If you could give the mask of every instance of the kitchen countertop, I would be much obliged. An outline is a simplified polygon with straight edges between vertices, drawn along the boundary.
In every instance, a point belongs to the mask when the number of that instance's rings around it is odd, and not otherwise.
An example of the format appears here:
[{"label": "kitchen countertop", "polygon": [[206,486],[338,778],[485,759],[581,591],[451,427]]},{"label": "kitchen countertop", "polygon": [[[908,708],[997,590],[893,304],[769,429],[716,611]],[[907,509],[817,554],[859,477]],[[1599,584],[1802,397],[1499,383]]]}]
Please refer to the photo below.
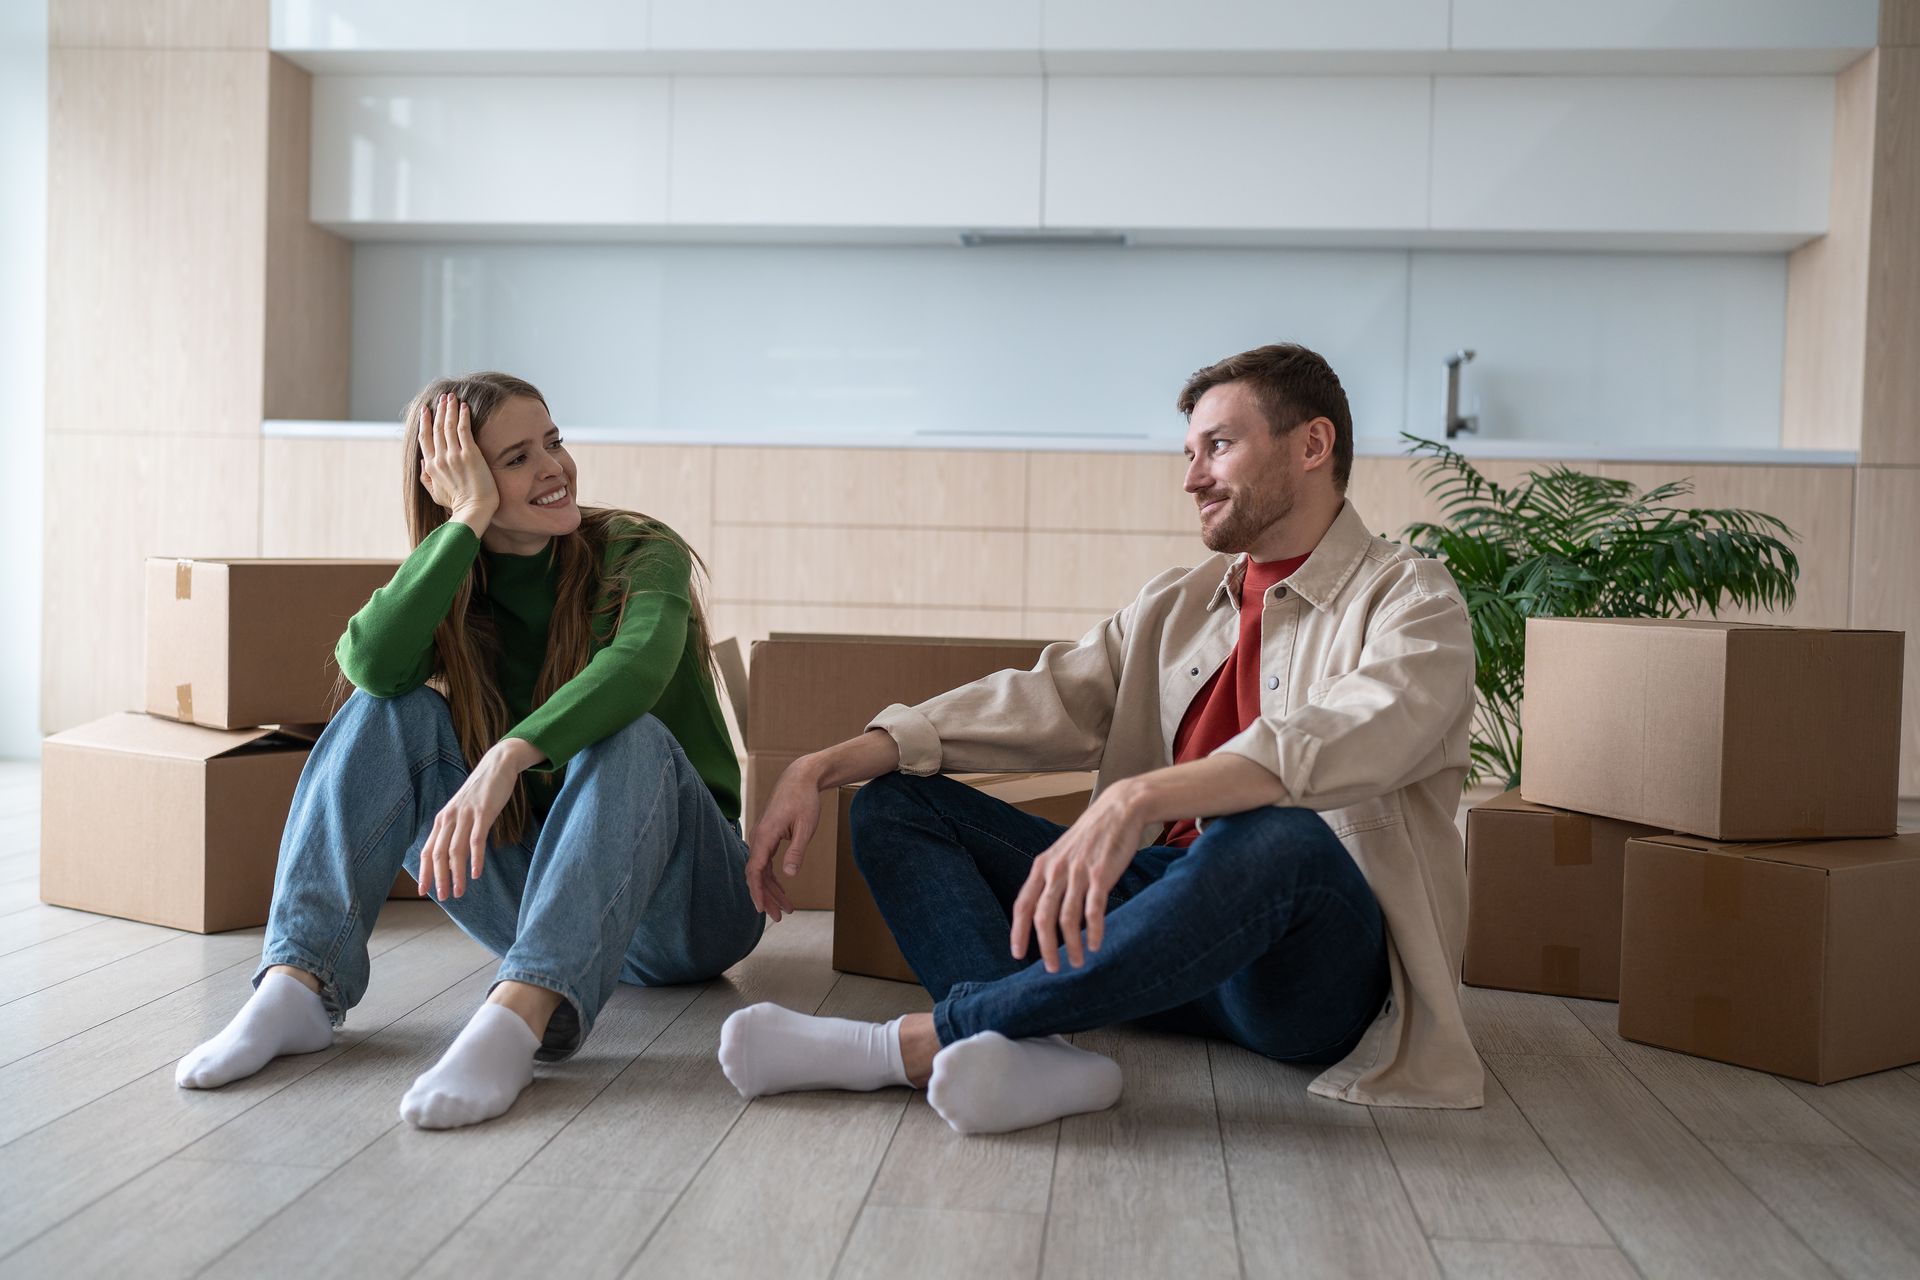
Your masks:
[{"label": "kitchen countertop", "polygon": [[[1178,438],[1147,433],[942,432],[907,429],[849,429],[828,433],[810,428],[801,439],[775,428],[715,430],[697,433],[668,428],[573,426],[564,428],[569,439],[580,444],[618,444],[844,448],[990,449],[1023,452],[1070,452],[1177,453]],[[1625,442],[1605,445],[1549,440],[1480,439],[1468,436],[1452,443],[1470,459],[1638,462],[1680,462],[1739,465],[1856,466],[1857,451],[1664,445]],[[398,439],[399,426],[387,421],[268,419],[261,433],[268,438]],[[1356,457],[1404,457],[1405,441],[1391,437],[1359,437],[1355,443]]]}]

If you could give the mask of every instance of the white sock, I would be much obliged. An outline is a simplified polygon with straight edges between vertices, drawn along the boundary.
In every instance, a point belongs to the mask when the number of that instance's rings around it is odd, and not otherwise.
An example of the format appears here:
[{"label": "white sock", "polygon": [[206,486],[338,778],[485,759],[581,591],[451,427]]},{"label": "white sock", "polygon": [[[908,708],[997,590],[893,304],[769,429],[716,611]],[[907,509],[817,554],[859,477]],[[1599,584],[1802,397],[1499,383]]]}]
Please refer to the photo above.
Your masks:
[{"label": "white sock", "polygon": [[1119,1065],[1108,1057],[1073,1047],[1059,1037],[1014,1040],[988,1030],[942,1048],[935,1056],[928,1091],[929,1104],[956,1131],[964,1134],[1001,1133],[1049,1122],[1064,1116],[1109,1108],[1119,1099],[1122,1083]]},{"label": "white sock", "polygon": [[522,1017],[502,1005],[487,1002],[479,1009],[437,1064],[415,1081],[400,1103],[400,1116],[417,1127],[431,1129],[455,1128],[480,1122],[504,1114],[531,1081],[533,1061],[540,1042]]},{"label": "white sock", "polygon": [[744,1098],[800,1090],[835,1089],[865,1091],[908,1084],[899,1043],[899,1019],[883,1024],[805,1015],[771,1003],[759,1003],[735,1012],[723,1023],[719,1056],[723,1072]]},{"label": "white sock", "polygon": [[214,1089],[257,1072],[278,1055],[313,1053],[330,1047],[334,1039],[330,1019],[321,996],[293,977],[281,972],[268,972],[243,1007],[217,1036],[205,1042],[181,1059],[176,1070],[176,1085],[181,1088]]}]

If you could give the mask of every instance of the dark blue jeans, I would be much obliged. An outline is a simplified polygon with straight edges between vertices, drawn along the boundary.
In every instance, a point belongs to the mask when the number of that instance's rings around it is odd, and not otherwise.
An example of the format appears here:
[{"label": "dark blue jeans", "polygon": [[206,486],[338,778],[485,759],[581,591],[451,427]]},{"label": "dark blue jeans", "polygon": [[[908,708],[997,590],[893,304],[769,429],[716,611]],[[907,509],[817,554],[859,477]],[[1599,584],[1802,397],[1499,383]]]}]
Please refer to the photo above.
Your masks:
[{"label": "dark blue jeans", "polygon": [[1104,945],[1076,971],[1062,954],[1060,973],[1010,956],[1011,910],[1032,864],[1066,829],[950,779],[892,773],[863,786],[850,811],[854,857],[908,962],[934,999],[936,1028],[943,1045],[989,1029],[1014,1038],[1076,1032],[1131,1019],[1227,1039],[1279,1061],[1333,1063],[1353,1050],[1381,1008],[1389,988],[1384,921],[1373,892],[1324,819],[1308,809],[1270,807],[1213,819],[1189,849],[1154,845],[1139,852],[1109,897]]}]

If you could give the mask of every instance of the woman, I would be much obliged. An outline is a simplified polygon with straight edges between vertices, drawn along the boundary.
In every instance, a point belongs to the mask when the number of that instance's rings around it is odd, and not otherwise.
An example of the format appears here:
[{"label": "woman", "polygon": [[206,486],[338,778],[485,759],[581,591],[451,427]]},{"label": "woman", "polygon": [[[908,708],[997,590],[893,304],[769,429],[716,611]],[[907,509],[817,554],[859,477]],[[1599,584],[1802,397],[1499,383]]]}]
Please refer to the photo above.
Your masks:
[{"label": "woman", "polygon": [[576,468],[538,390],[516,377],[487,372],[430,384],[408,408],[403,482],[413,552],[350,623],[335,652],[353,693],[316,744],[291,806],[255,993],[225,1030],[180,1061],[178,1085],[210,1089],[254,1073],[279,1054],[318,1052],[367,988],[369,931],[402,865],[468,934],[503,958],[492,993],[445,1054],[402,1098],[401,1115],[416,1126],[441,1129],[484,1121],[505,1111],[531,1080],[534,1060],[561,1060],[579,1049],[616,982],[683,983],[713,978],[753,950],[765,923],[745,888],[746,848],[738,831],[739,770],[715,695],[706,625],[692,579],[697,557],[671,529],[633,513],[575,505]]}]

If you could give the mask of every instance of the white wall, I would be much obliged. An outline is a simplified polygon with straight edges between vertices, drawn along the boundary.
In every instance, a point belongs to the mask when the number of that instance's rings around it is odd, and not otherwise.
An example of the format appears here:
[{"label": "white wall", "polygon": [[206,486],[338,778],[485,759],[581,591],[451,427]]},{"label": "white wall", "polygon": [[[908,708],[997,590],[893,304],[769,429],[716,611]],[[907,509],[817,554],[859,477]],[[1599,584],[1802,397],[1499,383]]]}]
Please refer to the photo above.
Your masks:
[{"label": "white wall", "polygon": [[0,6],[0,389],[4,389],[4,408],[0,408],[0,602],[0,732],[0,758],[38,757],[40,664],[42,519],[43,515],[48,8],[46,0],[12,0]]},{"label": "white wall", "polygon": [[1003,435],[1106,435],[1178,442],[1181,425],[1171,403],[1188,373],[1211,360],[1268,341],[1299,340],[1325,353],[1346,384],[1361,438],[1439,429],[1442,354],[1460,346],[1477,349],[1468,387],[1486,438],[1629,445],[1777,448],[1786,264],[1783,254],[1564,254],[1365,250],[656,245],[360,244],[355,257],[352,416],[392,420],[422,383],[439,374],[500,367],[541,384],[563,425],[661,429],[689,437],[744,431],[808,444],[864,433]]}]

